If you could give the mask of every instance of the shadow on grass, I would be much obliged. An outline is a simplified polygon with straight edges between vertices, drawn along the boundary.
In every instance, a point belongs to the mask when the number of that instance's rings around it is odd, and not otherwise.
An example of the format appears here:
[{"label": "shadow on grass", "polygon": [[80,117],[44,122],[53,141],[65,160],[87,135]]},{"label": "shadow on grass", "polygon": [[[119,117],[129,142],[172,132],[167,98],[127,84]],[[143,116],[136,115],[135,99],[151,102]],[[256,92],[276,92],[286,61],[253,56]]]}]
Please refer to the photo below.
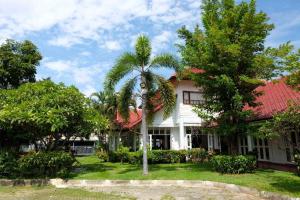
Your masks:
[{"label": "shadow on grass", "polygon": [[[205,163],[198,164],[190,163],[186,163],[182,164],[149,164],[149,171],[153,173],[160,171],[174,172],[179,171],[177,172],[183,171],[202,172],[213,171],[212,168],[210,168],[212,167]],[[126,168],[124,166],[124,170],[123,170],[117,173],[119,174],[123,174],[135,172],[140,172],[142,169],[142,165],[127,165]]]},{"label": "shadow on grass", "polygon": [[291,177],[274,177],[274,182],[270,184],[279,191],[285,192],[296,193],[300,196],[300,178],[295,177],[295,178],[292,179]]}]

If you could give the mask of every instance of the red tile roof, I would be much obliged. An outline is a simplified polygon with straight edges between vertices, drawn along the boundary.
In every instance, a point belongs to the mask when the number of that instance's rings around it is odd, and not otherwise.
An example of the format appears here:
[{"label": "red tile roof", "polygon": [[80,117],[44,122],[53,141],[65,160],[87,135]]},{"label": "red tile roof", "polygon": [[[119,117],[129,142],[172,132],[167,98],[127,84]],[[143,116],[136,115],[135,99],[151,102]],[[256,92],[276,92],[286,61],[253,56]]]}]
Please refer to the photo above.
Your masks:
[{"label": "red tile roof", "polygon": [[120,125],[123,127],[121,128],[128,129],[133,128],[135,126],[141,121],[142,114],[142,110],[141,109],[137,109],[136,111],[131,110],[130,113],[129,117],[128,122],[125,122],[125,121],[121,116],[119,112],[117,112],[116,122]]},{"label": "red tile roof", "polygon": [[249,107],[247,104],[244,109],[245,110],[252,110],[256,116],[252,119],[255,120],[268,119],[273,117],[276,113],[284,111],[288,106],[289,101],[293,101],[298,102],[300,101],[300,92],[293,89],[289,86],[286,84],[284,79],[280,79],[280,80],[272,82],[266,82],[265,86],[261,86],[256,89],[259,92],[263,92],[263,95],[257,97],[256,102],[262,104],[258,106],[253,108],[254,107]]}]

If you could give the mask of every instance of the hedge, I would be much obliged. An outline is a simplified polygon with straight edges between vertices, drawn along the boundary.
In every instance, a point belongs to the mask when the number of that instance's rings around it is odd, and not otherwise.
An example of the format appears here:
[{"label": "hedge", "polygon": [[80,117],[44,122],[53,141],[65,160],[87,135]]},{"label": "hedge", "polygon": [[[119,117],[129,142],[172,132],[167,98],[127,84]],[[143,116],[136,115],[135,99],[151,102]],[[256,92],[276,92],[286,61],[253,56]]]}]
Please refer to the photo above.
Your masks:
[{"label": "hedge", "polygon": [[31,152],[27,154],[23,155],[19,157],[17,154],[7,151],[2,151],[0,154],[0,178],[36,178],[55,177],[59,177],[64,178],[68,176],[73,166],[76,161],[74,157],[69,153],[60,151],[46,152]]},{"label": "hedge", "polygon": [[250,173],[254,171],[256,167],[256,160],[255,156],[249,155],[246,156],[242,155],[235,156],[223,155],[217,155],[212,157],[210,161],[214,169],[218,172],[222,173],[237,174],[246,173]]},{"label": "hedge", "polygon": [[[208,152],[204,149],[200,149],[186,150],[154,150],[148,151],[148,161],[150,164],[167,163],[183,163],[188,161],[197,162],[203,162],[208,160],[210,156]],[[133,152],[129,152],[129,149],[126,147],[122,147],[117,150],[118,151],[113,151],[108,153],[109,161],[112,162],[116,162],[136,164],[142,163],[143,153],[142,151]],[[102,150],[96,151],[96,155],[101,155],[103,154]]]},{"label": "hedge", "polygon": [[32,152],[23,156],[18,160],[18,164],[20,172],[21,177],[67,177],[69,174],[76,160],[75,159],[71,154],[65,152],[59,151],[54,151],[52,152]]}]

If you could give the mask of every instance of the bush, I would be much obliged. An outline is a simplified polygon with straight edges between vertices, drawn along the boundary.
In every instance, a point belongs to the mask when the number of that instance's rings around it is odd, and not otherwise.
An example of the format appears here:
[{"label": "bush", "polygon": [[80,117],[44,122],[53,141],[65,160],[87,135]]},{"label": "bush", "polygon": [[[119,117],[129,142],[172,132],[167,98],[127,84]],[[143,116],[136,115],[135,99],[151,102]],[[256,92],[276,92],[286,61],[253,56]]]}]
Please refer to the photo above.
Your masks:
[{"label": "bush", "polygon": [[[147,155],[148,157],[148,162],[152,164],[167,163],[185,163],[188,156],[193,162],[201,162],[209,160],[211,154],[210,154],[204,149],[193,149],[188,151],[184,150],[149,150]],[[142,163],[143,155],[143,154],[142,150],[135,152],[129,152],[129,149],[125,147],[120,147],[117,151],[111,152],[108,153],[110,163],[111,162],[121,162],[121,163],[125,162],[133,164],[138,164]]]},{"label": "bush", "polygon": [[107,162],[109,160],[109,156],[107,152],[108,151],[106,151],[102,148],[100,147],[96,149],[96,153],[95,153],[98,158],[99,158],[101,162]]},{"label": "bush", "polygon": [[210,154],[203,148],[193,148],[195,149],[188,150],[187,153],[188,157],[191,162],[201,162],[208,161],[210,156]]},{"label": "bush", "polygon": [[0,154],[0,177],[2,178],[6,177],[7,178],[12,178],[16,176],[17,176],[18,169],[17,164],[17,159],[15,154],[11,152],[1,151]]},{"label": "bush", "polygon": [[186,162],[186,156],[187,154],[185,150],[175,151],[177,150],[151,150],[153,151],[149,151],[148,157],[149,163],[175,163]]},{"label": "bush", "polygon": [[221,173],[239,174],[244,173],[249,173],[254,171],[256,167],[256,158],[253,156],[248,155],[248,156],[241,155],[237,156],[219,155],[215,156],[213,156],[211,160],[212,165],[215,170]]},{"label": "bush", "polygon": [[297,175],[300,176],[300,152],[298,151],[294,156],[295,164],[296,162],[297,171]]},{"label": "bush", "polygon": [[117,151],[115,151],[109,152],[109,161],[112,162],[119,162],[123,163],[124,162],[128,162],[129,160],[128,161],[129,155],[129,149],[128,147],[124,147],[122,146],[118,148]]},{"label": "bush", "polygon": [[128,155],[128,162],[131,164],[141,164],[143,159],[143,153],[142,151],[138,151],[136,152],[129,152]]},{"label": "bush", "polygon": [[76,160],[69,153],[57,151],[55,152],[32,152],[20,158],[18,161],[20,172],[22,177],[61,177],[63,178],[68,176]]}]

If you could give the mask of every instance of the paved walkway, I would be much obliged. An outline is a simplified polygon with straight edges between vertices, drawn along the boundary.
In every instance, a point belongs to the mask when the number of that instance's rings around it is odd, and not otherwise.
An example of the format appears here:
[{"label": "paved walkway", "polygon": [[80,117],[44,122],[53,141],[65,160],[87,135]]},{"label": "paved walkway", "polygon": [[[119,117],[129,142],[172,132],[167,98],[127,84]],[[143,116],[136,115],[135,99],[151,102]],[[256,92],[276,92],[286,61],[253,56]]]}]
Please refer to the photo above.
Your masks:
[{"label": "paved walkway", "polygon": [[136,187],[130,186],[125,186],[119,187],[121,186],[110,187],[106,186],[104,187],[96,187],[88,188],[88,190],[95,191],[99,191],[107,193],[114,193],[129,196],[135,197],[140,200],[151,200],[149,199],[158,200],[174,200],[172,199],[181,200],[194,200],[198,199],[209,200],[222,200],[226,199],[235,200],[257,200],[264,199],[256,195],[231,191],[227,190],[223,188],[202,186],[203,187],[191,187],[169,186],[148,186],[150,187],[140,186]]},{"label": "paved walkway", "polygon": [[219,183],[206,181],[160,181],[156,180],[150,181],[151,180],[139,181],[135,180],[127,181],[117,181],[105,180],[101,181],[93,180],[72,180],[65,182],[56,178],[56,180],[51,180],[51,184],[52,184],[59,188],[86,188],[87,190],[118,194],[135,197],[140,200],[178,200],[194,200],[198,199],[211,200],[215,199],[220,200],[226,199],[241,200],[251,200],[274,199],[288,199],[276,196],[276,198],[270,194],[263,195],[259,192],[257,190],[230,184]]}]

